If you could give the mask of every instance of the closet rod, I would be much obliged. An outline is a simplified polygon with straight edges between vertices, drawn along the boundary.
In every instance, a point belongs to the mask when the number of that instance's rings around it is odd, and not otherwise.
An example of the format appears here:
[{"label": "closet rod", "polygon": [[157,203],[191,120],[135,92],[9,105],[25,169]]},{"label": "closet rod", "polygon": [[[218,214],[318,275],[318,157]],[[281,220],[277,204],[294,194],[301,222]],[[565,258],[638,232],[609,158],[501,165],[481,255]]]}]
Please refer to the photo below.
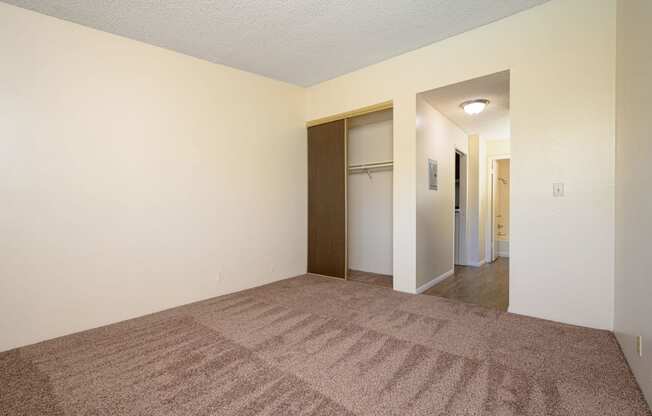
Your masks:
[{"label": "closet rod", "polygon": [[362,164],[353,164],[348,166],[349,170],[356,170],[361,169],[361,170],[373,168],[388,167],[394,166],[393,165],[393,161],[383,161],[379,162],[375,162]]},{"label": "closet rod", "polygon": [[348,172],[349,175],[364,173],[366,173],[370,178],[371,180],[371,172],[379,171],[384,170],[391,170],[394,168],[390,165],[381,165],[383,166],[378,166],[363,168],[357,168],[349,169]]},{"label": "closet rod", "polygon": [[370,166],[355,168],[349,168],[348,170],[350,173],[365,172],[376,170],[387,169],[392,169],[394,165],[390,164],[385,164],[387,165],[380,165]]}]

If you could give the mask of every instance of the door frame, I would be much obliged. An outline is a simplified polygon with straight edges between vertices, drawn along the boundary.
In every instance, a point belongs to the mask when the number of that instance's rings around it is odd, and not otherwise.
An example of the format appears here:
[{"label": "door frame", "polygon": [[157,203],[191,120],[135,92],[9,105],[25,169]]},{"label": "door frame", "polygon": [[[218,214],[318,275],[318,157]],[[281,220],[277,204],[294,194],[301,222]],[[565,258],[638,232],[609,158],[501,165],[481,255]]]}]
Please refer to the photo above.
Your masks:
[{"label": "door frame", "polygon": [[[460,156],[460,188],[459,237],[459,243],[454,236],[454,265],[467,265],[467,235],[466,231],[468,195],[468,154],[455,146],[454,155],[459,154]],[[453,220],[455,224],[455,217],[456,213],[454,200],[453,205]],[[455,175],[453,175],[453,194],[455,197]],[[455,254],[459,249],[459,253]]]},{"label": "door frame", "polygon": [[393,101],[390,100],[376,104],[333,115],[317,119],[311,120],[306,122],[306,128],[339,120],[347,119],[384,110],[393,108]]}]

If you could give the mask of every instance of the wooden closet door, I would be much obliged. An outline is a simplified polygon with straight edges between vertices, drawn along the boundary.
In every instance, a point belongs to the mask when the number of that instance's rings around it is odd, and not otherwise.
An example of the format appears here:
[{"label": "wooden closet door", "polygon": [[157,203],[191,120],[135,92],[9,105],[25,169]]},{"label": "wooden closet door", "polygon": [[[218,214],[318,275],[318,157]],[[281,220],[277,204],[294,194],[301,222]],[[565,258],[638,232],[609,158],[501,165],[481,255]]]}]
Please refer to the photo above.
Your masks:
[{"label": "wooden closet door", "polygon": [[346,120],[340,120],[308,128],[308,272],[342,278],[346,278],[347,260],[346,221],[346,194],[347,172],[346,145]]}]

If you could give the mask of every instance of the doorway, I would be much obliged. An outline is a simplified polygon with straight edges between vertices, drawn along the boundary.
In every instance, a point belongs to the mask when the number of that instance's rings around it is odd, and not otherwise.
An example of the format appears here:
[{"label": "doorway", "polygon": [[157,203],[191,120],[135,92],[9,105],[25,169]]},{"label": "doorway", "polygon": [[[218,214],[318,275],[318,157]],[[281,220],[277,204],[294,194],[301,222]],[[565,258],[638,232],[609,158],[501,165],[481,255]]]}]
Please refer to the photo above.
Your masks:
[{"label": "doorway", "polygon": [[467,155],[458,149],[455,152],[455,233],[454,242],[455,246],[454,253],[455,258],[454,265],[465,265],[466,227],[467,171]]},{"label": "doorway", "polygon": [[[505,310],[509,303],[509,197],[509,167],[496,156],[509,154],[511,134],[509,111],[510,72],[502,71],[497,73],[418,93],[416,97],[416,157],[417,161],[416,224],[416,262],[417,292]],[[495,178],[489,176],[489,168],[493,163],[497,165]],[[490,195],[496,195],[490,203]]]},{"label": "doorway", "polygon": [[347,150],[348,172],[347,184],[348,260],[348,280],[374,284],[387,287],[393,287],[393,127],[393,109],[387,109],[347,119]]},{"label": "doorway", "polygon": [[500,257],[509,258],[509,236],[510,214],[510,158],[506,157],[504,158],[492,158],[490,171],[491,179],[490,205],[491,209],[491,233],[490,256],[491,262],[495,262]]}]

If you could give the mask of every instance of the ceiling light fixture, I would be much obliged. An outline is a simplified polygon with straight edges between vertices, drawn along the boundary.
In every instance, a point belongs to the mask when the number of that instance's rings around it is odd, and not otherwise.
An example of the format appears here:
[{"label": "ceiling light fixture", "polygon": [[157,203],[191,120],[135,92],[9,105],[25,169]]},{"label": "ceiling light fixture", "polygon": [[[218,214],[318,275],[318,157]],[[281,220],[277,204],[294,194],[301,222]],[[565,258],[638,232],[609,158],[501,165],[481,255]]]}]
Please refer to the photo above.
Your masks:
[{"label": "ceiling light fixture", "polygon": [[467,114],[471,115],[475,115],[481,113],[489,103],[490,101],[486,99],[477,99],[463,102],[460,106]]}]

